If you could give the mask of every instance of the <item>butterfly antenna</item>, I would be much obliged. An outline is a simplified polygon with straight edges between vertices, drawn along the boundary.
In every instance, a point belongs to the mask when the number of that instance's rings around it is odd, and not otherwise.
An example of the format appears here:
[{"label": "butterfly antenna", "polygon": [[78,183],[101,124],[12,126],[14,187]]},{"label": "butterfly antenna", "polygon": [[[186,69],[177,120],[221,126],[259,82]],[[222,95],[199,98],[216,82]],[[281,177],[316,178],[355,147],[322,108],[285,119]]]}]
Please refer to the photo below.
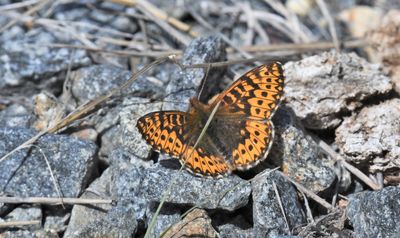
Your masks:
[{"label": "butterfly antenna", "polygon": [[205,86],[206,81],[208,77],[209,72],[211,68],[211,64],[209,64],[211,63],[207,64],[206,72],[204,77],[203,78],[201,87],[197,97],[197,98],[199,101],[202,94],[203,90]]}]

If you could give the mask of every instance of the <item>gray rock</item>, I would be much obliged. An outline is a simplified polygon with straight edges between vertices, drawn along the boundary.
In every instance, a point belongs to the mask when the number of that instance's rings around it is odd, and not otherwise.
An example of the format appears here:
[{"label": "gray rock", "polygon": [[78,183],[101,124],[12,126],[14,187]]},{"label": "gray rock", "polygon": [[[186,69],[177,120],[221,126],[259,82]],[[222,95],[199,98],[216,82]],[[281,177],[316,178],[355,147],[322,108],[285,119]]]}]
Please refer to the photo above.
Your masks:
[{"label": "gray rock", "polygon": [[307,136],[302,128],[299,124],[291,108],[282,105],[277,111],[273,119],[275,130],[274,144],[267,160],[273,165],[281,167],[283,172],[309,189],[316,193],[324,191],[334,183],[336,176],[334,169],[333,161],[329,160],[316,143],[310,136]]},{"label": "gray rock", "polygon": [[[196,96],[201,86],[204,77],[206,73],[206,69],[187,69],[183,71],[180,69],[176,69],[166,89],[166,93],[167,97],[164,99],[163,110],[174,110],[187,111],[189,99]],[[182,58],[181,63],[185,65],[222,61],[226,59],[225,45],[219,37],[213,36],[209,36],[207,37],[200,37],[191,42],[189,46],[186,49]],[[201,98],[203,101],[208,97],[210,92],[216,87],[224,72],[221,68],[212,68],[209,73]]]},{"label": "gray rock", "polygon": [[[91,11],[92,10],[80,4],[76,4],[72,6],[74,7],[73,8],[65,9],[69,5],[65,5],[65,7],[60,6],[59,11],[54,12],[54,18],[55,20],[68,21],[80,21],[87,22],[89,21],[87,17],[84,17],[89,15]],[[85,0],[84,3],[87,4],[95,4],[95,2],[90,0]],[[82,29],[84,31],[88,29]]]},{"label": "gray rock", "polygon": [[[61,48],[52,48],[44,46],[49,43],[54,43],[56,40],[53,35],[42,30],[39,33],[31,32],[33,34],[26,34],[26,37],[18,40],[1,42],[0,53],[0,88],[20,86],[26,83],[35,83],[47,79],[48,77],[60,72],[67,70],[70,65],[73,68],[89,64],[90,60],[87,56],[85,51],[81,50]],[[32,47],[28,44],[36,44],[41,46]]]},{"label": "gray rock", "polygon": [[[103,95],[120,86],[131,77],[131,72],[127,70],[118,67],[106,65],[92,65],[94,66],[84,67],[72,72],[71,76],[72,80],[72,93],[75,99],[76,98],[79,105],[97,97]],[[156,85],[151,83],[147,78],[142,76],[136,80],[125,90],[123,92],[126,97],[129,93],[129,97],[136,96],[144,96],[157,94],[162,90]]]},{"label": "gray rock", "polygon": [[117,206],[110,209],[104,217],[101,216],[96,218],[95,220],[84,226],[79,227],[80,229],[70,233],[69,233],[63,237],[133,237],[136,231],[137,227],[137,223],[134,212],[132,207]]},{"label": "gray rock", "polygon": [[[24,207],[18,207],[12,211],[7,215],[4,218],[5,221],[41,221],[43,216],[42,211],[39,207],[28,207],[22,206]],[[25,229],[29,229],[30,231],[34,231],[39,229],[41,228],[41,224],[37,224],[24,227]]]},{"label": "gray rock", "polygon": [[[273,237],[277,235],[284,235],[289,234],[291,230],[295,227],[303,225],[306,223],[305,215],[298,200],[296,191],[292,185],[284,178],[280,174],[276,172],[269,171],[269,172],[256,176],[252,182],[253,212],[254,231],[255,237]],[[272,183],[275,183],[278,191],[287,220],[288,224],[286,223],[280,207],[279,202]]]},{"label": "gray rock", "polygon": [[[0,36],[0,42],[4,42],[17,40],[23,38],[25,33],[26,33],[25,29],[21,26],[17,25],[14,25],[3,32]],[[8,23],[9,18],[4,18],[0,16],[0,24],[3,26]],[[5,20],[6,19],[8,20]]]},{"label": "gray rock", "polygon": [[104,24],[108,24],[108,23],[113,21],[115,17],[115,14],[111,14],[107,12],[101,11],[93,10],[89,13],[88,17],[91,19],[104,25]]},{"label": "gray rock", "polygon": [[250,238],[254,237],[254,234],[253,229],[251,229],[243,230],[236,226],[232,224],[225,224],[218,227],[219,232],[219,236],[222,238]]},{"label": "gray rock", "polygon": [[[172,209],[164,209],[166,208],[162,209],[160,213],[157,217],[156,224],[154,228],[151,233],[150,237],[159,238],[162,233],[176,223],[180,221],[181,217],[181,215],[179,211],[175,211]],[[147,224],[150,224],[151,220],[154,216],[154,212],[149,211],[148,214],[148,219]],[[156,207],[155,207],[154,211],[158,208]]]},{"label": "gray rock", "polygon": [[336,142],[341,151],[345,156],[351,162],[368,166],[371,172],[384,171],[391,171],[400,169],[400,128],[399,124],[400,112],[400,99],[397,98],[388,100],[379,104],[363,108],[360,112],[345,119],[341,126],[336,131]]},{"label": "gray rock", "polygon": [[[145,77],[139,77],[128,89],[123,91],[122,98],[123,102],[116,102],[118,106],[98,114],[99,116],[93,118],[92,123],[97,131],[101,136],[102,146],[100,152],[101,159],[108,163],[108,156],[116,148],[124,148],[142,158],[146,158],[150,150],[136,128],[136,122],[138,118],[149,112],[161,109],[161,103],[149,103],[149,99],[138,98],[133,96],[159,95],[163,93],[161,87],[154,84]],[[120,86],[131,77],[130,71],[112,66],[99,65],[82,68],[72,73],[72,93],[78,104],[84,103],[101,95],[103,95]]]},{"label": "gray rock", "polygon": [[162,103],[158,102],[150,103],[150,100],[146,99],[138,98],[129,98],[124,99],[122,108],[119,114],[120,120],[120,130],[119,137],[113,138],[120,141],[120,147],[121,147],[136,155],[138,157],[143,159],[147,158],[151,148],[142,137],[140,133],[137,129],[136,124],[138,119],[148,113],[161,110]]},{"label": "gray rock", "polygon": [[285,94],[288,104],[295,112],[297,117],[301,119],[305,127],[318,130],[335,128],[341,123],[343,114],[353,111],[363,105],[362,101],[377,95],[381,95],[389,93],[392,88],[389,78],[383,75],[379,70],[378,66],[370,63],[353,53],[347,54],[332,51],[309,57],[299,61],[286,63],[284,67],[286,78]]},{"label": "gray rock", "polygon": [[[103,198],[110,197],[115,199],[120,207],[134,211],[135,216],[140,225],[138,226],[147,226],[153,216],[159,201],[160,197],[171,178],[177,175],[176,171],[166,169],[161,167],[154,168],[148,163],[138,163],[138,159],[131,160],[134,156],[122,150],[112,152],[110,160],[114,161],[108,169],[103,173],[101,177],[91,184],[82,197],[87,198]],[[177,182],[181,184],[174,188],[169,200],[167,200],[167,206],[162,209],[153,232],[152,236],[156,237],[172,224],[180,219],[180,211],[179,206],[185,207],[190,204],[211,203],[203,206],[214,208],[226,208],[232,210],[240,206],[236,203],[242,203],[246,205],[250,191],[250,187],[248,182],[243,181],[236,177],[228,181],[196,178],[184,171]],[[105,230],[103,226],[107,227],[107,215],[111,207],[108,205],[96,205],[91,207],[83,206],[74,206],[71,218],[65,237],[84,235],[93,224],[97,224],[100,230]],[[241,182],[245,184],[236,188],[231,191],[226,191]],[[210,186],[210,192],[206,193],[203,192],[205,186]],[[218,189],[219,193],[213,194],[212,189]],[[150,204],[149,196],[154,198]],[[220,199],[220,205],[216,205]],[[153,191],[158,188],[157,192]],[[194,182],[187,182],[194,180]],[[101,223],[97,222],[99,219]]]},{"label": "gray rock", "polygon": [[128,151],[121,148],[122,149],[117,149],[111,152],[110,155],[110,164],[113,165],[120,166],[117,164],[122,164],[123,168],[127,162],[137,167],[149,168],[153,166],[154,166],[154,164],[153,160],[144,160],[135,156],[135,155],[128,152]]},{"label": "gray rock", "polygon": [[400,187],[387,187],[379,191],[369,191],[349,196],[349,203],[347,207],[347,215],[354,228],[357,237],[399,237],[400,233],[400,228],[399,224],[400,218]]},{"label": "gray rock", "polygon": [[[72,210],[70,221],[66,231],[63,237],[69,237],[73,235],[81,233],[85,227],[99,219],[105,218],[109,209],[111,209],[111,204],[97,204],[90,206],[75,205]],[[103,172],[103,174],[92,183],[81,196],[81,198],[90,198],[95,199],[110,198],[111,196],[109,189],[111,179],[115,174],[117,170],[109,168]]]},{"label": "gray rock", "polygon": [[68,221],[69,221],[70,215],[70,213],[64,214],[59,211],[59,214],[51,214],[46,216],[45,219],[44,226],[44,230],[47,232],[56,234],[64,232],[66,230]]},{"label": "gray rock", "polygon": [[127,17],[121,16],[119,16],[111,22],[110,22],[113,29],[121,30],[119,31],[133,33],[137,31],[138,31],[138,25],[136,22],[131,20],[132,19]]},{"label": "gray rock", "polygon": [[[86,185],[92,175],[95,163],[95,155],[97,148],[93,143],[61,135],[45,135],[38,140],[34,147],[30,150],[24,149],[18,151],[2,162],[0,169],[0,192],[4,192],[14,196],[33,196],[56,197],[58,196],[46,162],[44,156],[46,157],[55,176],[63,196],[68,197],[77,197]],[[4,155],[36,134],[33,130],[18,128],[0,128],[0,155]]]},{"label": "gray rock", "polygon": [[314,237],[329,238],[333,237],[348,238],[354,238],[355,236],[353,231],[348,228],[346,216],[344,216],[345,210],[338,210],[328,213],[328,214],[316,217],[314,221],[302,227],[298,227],[297,231],[301,231],[297,234],[299,238],[300,237]]},{"label": "gray rock", "polygon": [[8,231],[1,233],[0,234],[2,238],[4,237],[5,238],[37,238],[36,234],[33,232],[26,230],[18,230],[16,231]]},{"label": "gray rock", "polygon": [[196,177],[183,170],[180,174],[177,170],[171,170],[159,166],[154,168],[150,168],[144,171],[145,175],[143,181],[141,181],[143,195],[148,199],[152,201],[159,202],[170,182],[175,181],[170,194],[166,200],[167,203],[180,204],[195,206],[206,209],[222,209],[232,211],[244,206],[248,203],[249,196],[251,191],[250,185],[248,181],[243,180],[236,176],[230,176],[220,179],[213,179]]},{"label": "gray rock", "polygon": [[[148,202],[143,196],[141,185],[143,178],[143,167],[132,165],[125,161],[126,153],[120,153],[112,153],[113,157],[110,159],[119,161],[105,170],[101,176],[93,182],[81,197],[84,198],[111,198],[116,200],[118,208],[114,208],[119,215],[115,215],[110,214],[112,207],[110,204],[104,204],[88,206],[75,205],[72,211],[71,218],[64,236],[66,237],[75,236],[79,236],[85,234],[94,228],[95,224],[99,225],[99,231],[105,231],[116,217],[124,217],[128,220],[127,223],[120,223],[120,226],[114,231],[123,234],[133,233],[137,226],[136,221],[145,224],[147,220],[146,213]],[[130,222],[132,226],[124,226]]]},{"label": "gray rock", "polygon": [[32,119],[32,115],[24,106],[16,104],[13,104],[3,110],[0,111],[0,127],[24,127],[28,128],[30,125],[30,120]]}]

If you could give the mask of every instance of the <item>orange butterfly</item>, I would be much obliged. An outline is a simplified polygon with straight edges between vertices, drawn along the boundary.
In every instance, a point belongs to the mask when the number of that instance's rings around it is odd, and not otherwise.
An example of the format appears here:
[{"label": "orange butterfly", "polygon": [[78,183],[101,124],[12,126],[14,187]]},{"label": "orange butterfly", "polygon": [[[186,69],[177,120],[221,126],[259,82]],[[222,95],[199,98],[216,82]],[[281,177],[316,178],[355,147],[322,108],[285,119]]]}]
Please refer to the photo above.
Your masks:
[{"label": "orange butterfly", "polygon": [[[194,98],[190,100],[190,108],[188,112],[174,111],[161,111],[149,113],[138,120],[137,127],[147,142],[154,150],[168,154],[174,157],[178,157],[181,163],[191,172],[197,175],[216,177],[229,174],[233,170],[242,170],[251,168],[267,157],[274,137],[274,127],[270,120],[279,104],[283,94],[284,80],[282,65],[277,62],[269,65],[262,65],[251,70],[242,76],[223,92],[210,104],[204,104]],[[209,126],[197,147],[193,150],[194,145],[215,106],[221,102]]]}]

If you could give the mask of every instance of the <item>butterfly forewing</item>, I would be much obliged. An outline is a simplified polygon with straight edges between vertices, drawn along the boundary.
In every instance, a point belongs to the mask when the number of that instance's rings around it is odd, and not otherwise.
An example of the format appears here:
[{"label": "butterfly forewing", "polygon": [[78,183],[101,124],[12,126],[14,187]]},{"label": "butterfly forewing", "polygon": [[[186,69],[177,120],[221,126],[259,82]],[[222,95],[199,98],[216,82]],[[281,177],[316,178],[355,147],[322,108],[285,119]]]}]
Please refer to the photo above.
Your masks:
[{"label": "butterfly forewing", "polygon": [[140,118],[137,123],[137,127],[139,131],[148,144],[150,144],[154,150],[160,151],[168,154],[175,157],[179,157],[183,152],[185,148],[185,135],[186,131],[185,126],[187,123],[187,113],[182,112],[178,111],[160,111],[150,113]]}]

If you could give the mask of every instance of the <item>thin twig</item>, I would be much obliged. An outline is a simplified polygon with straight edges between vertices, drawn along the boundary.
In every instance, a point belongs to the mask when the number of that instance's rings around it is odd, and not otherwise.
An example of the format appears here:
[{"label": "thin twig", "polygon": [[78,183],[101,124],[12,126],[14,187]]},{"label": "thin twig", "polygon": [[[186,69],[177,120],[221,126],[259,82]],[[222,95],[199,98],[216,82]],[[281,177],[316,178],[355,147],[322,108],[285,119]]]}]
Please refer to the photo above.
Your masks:
[{"label": "thin twig", "polygon": [[95,5],[90,3],[87,3],[86,6],[90,9],[92,9],[101,12],[113,15],[117,15],[122,16],[134,18],[138,20],[142,20],[151,21],[151,19],[141,14],[129,12],[123,12],[116,10],[113,9],[99,8]]},{"label": "thin twig", "polygon": [[[177,40],[182,44],[186,46],[190,43],[192,39],[189,37],[183,34],[168,24],[169,22],[163,20],[153,15],[154,13],[146,7],[147,5],[140,4],[136,6],[140,11],[150,18],[153,19],[154,23],[155,23],[167,33]],[[139,1],[142,3],[145,1]]]},{"label": "thin twig", "polygon": [[318,138],[314,137],[314,138],[321,149],[325,151],[330,157],[336,161],[340,161],[345,168],[350,172],[357,177],[371,188],[374,190],[379,190],[380,188],[377,184],[373,182],[370,178],[360,171],[360,170],[346,162],[344,158],[333,150],[331,147],[322,140]]},{"label": "thin twig", "polygon": [[272,183],[273,187],[279,206],[280,206],[281,212],[285,221],[286,224],[288,228],[288,232],[290,236],[291,234],[291,230],[287,219],[285,210],[284,209],[280,195],[277,187],[275,182],[273,180]]},{"label": "thin twig", "polygon": [[[314,51],[325,50],[335,48],[334,42],[323,42],[319,41],[321,42],[299,43],[280,44],[264,45],[259,45],[245,46],[240,48],[247,52],[252,52],[256,53],[262,52],[281,51],[285,51],[292,50],[297,52],[295,53],[300,53]],[[356,39],[354,40],[344,41],[343,44],[344,48],[349,48],[364,47],[369,45],[369,43],[363,39]],[[232,52],[232,49],[228,49],[227,52]]]},{"label": "thin twig", "polygon": [[111,2],[113,2],[124,5],[129,6],[140,6],[144,8],[149,13],[150,13],[159,19],[168,23],[180,30],[186,33],[188,33],[193,37],[197,37],[198,33],[192,30],[190,25],[187,24],[175,18],[170,16],[164,11],[156,7],[156,6],[149,2],[144,0],[111,0]]},{"label": "thin twig", "polygon": [[314,220],[309,204],[308,200],[306,196],[303,192],[300,191],[300,193],[302,196],[304,201],[304,205],[306,209],[307,219],[309,223],[313,223],[314,221]]},{"label": "thin twig", "polygon": [[124,56],[128,56],[128,57],[132,56],[139,57],[151,57],[156,58],[165,57],[171,55],[179,55],[183,52],[178,50],[162,51],[150,51],[142,52],[126,50],[114,50],[102,49],[95,47],[95,48],[87,46],[81,45],[72,45],[68,44],[52,43],[54,44],[38,45],[37,44],[31,45],[25,44],[25,46],[37,47],[40,46],[59,48],[65,48],[82,49],[94,52],[98,52]]},{"label": "thin twig", "polygon": [[111,204],[115,201],[111,199],[95,199],[73,198],[60,198],[38,197],[0,197],[0,203],[11,204],[34,204],[55,205],[65,204],[72,205],[81,205],[88,204],[86,205],[95,204]]},{"label": "thin twig", "polygon": [[[279,54],[279,56],[292,56],[300,53],[324,50],[334,48],[334,44],[331,42],[315,42],[311,43],[289,44],[258,45],[252,46],[247,46],[240,48],[242,51],[259,53],[264,52],[272,52],[287,51]],[[59,48],[69,48],[82,49],[94,52],[101,52],[107,54],[112,54],[124,56],[151,57],[157,58],[172,55],[182,55],[182,50],[154,51],[150,51],[142,52],[126,50],[112,50],[89,47],[90,46],[65,44],[57,43],[43,45],[37,44],[25,44],[26,47],[36,47],[41,46]],[[235,59],[224,62],[216,62],[212,63],[211,67],[222,67],[233,64],[254,62],[258,60],[274,60],[278,59],[277,55],[267,55],[246,59]],[[350,48],[363,47],[368,45],[368,43],[361,39],[344,42],[344,48]],[[207,68],[209,64],[196,64],[189,66],[193,68]],[[237,49],[229,48],[228,47],[227,52],[232,52]]]},{"label": "thin twig", "polygon": [[330,204],[308,189],[304,187],[304,186],[297,182],[292,179],[284,174],[280,171],[277,171],[277,172],[289,181],[294,185],[295,185],[297,189],[307,195],[307,196],[327,209],[333,211],[335,208]]},{"label": "thin twig", "polygon": [[[51,177],[56,191],[60,199],[62,200],[63,195],[60,189],[60,187],[55,175],[54,174],[50,164],[47,158],[47,157],[40,147],[35,145],[30,145],[32,146],[36,148],[37,148],[44,158],[44,159],[49,170],[50,174]],[[65,208],[63,203],[62,202],[62,207]]]},{"label": "thin twig", "polygon": [[14,10],[32,5],[33,5],[39,2],[41,0],[25,0],[27,1],[13,3],[5,5],[0,7],[0,12]]},{"label": "thin twig", "polygon": [[[300,22],[297,16],[297,15],[287,9],[280,1],[272,0],[263,0],[268,3],[271,8],[281,15],[284,16],[284,20],[282,23],[284,27],[288,28],[290,32],[292,32],[293,33],[288,36],[291,38],[296,42],[309,42],[313,40],[309,38],[312,35],[311,30],[307,28],[308,27]],[[273,23],[275,22],[271,21],[267,23]],[[278,28],[277,28],[277,30],[282,30]],[[254,14],[257,15],[259,14]],[[262,13],[261,16],[263,15]]]},{"label": "thin twig", "polygon": [[50,0],[43,0],[40,2],[35,6],[31,8],[21,15],[21,16],[14,19],[9,22],[4,26],[1,28],[0,29],[0,33],[4,32],[6,30],[16,24],[22,17],[31,15],[38,11],[44,7],[46,6],[49,1]]},{"label": "thin twig", "polygon": [[41,223],[41,221],[39,220],[32,220],[28,221],[0,221],[0,228],[4,228],[17,227],[25,226],[40,225]]},{"label": "thin twig", "polygon": [[334,21],[332,17],[324,0],[317,0],[317,3],[327,21],[329,26],[329,30],[332,37],[333,42],[337,51],[339,52],[340,50],[340,42],[339,42]]}]

